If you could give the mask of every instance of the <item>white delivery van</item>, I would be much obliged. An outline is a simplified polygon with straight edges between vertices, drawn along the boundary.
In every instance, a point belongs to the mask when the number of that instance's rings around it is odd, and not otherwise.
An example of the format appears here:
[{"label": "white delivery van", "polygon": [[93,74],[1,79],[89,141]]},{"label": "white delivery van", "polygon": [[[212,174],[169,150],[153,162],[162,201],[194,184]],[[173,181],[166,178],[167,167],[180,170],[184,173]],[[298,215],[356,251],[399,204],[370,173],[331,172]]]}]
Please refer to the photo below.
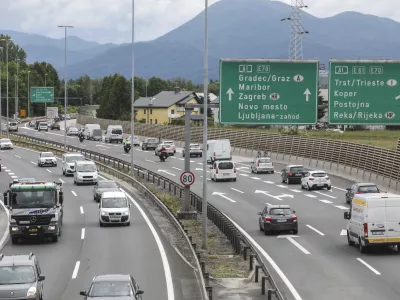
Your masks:
[{"label": "white delivery van", "polygon": [[[99,124],[86,124],[83,129],[83,135],[85,139],[90,140],[90,139],[95,140],[99,140],[99,131],[97,130],[100,130],[100,136],[101,134],[101,128]],[[100,139],[101,141],[101,138]]]},{"label": "white delivery van", "polygon": [[210,176],[211,180],[215,181],[216,182],[221,180],[226,181],[224,180],[236,181],[237,177],[237,171],[234,162],[230,161],[215,161],[211,167],[210,165],[210,171],[211,169]]},{"label": "white delivery van", "polygon": [[95,184],[98,182],[98,173],[96,165],[93,161],[86,160],[84,161],[75,161],[74,174],[74,184],[78,185],[80,184],[84,184],[88,183]]},{"label": "white delivery van", "polygon": [[99,222],[101,227],[110,224],[119,224],[129,226],[130,224],[130,205],[129,201],[124,192],[119,191],[107,191],[102,194],[99,206]]},{"label": "white delivery van", "polygon": [[231,160],[232,156],[231,152],[231,148],[230,141],[227,139],[223,139],[219,140],[211,140],[207,141],[207,161],[208,161],[212,163],[215,161],[220,160]]},{"label": "white delivery van", "polygon": [[106,144],[108,142],[112,143],[114,141],[121,143],[123,142],[123,129],[121,125],[109,125],[107,128],[105,136],[105,140]]},{"label": "white delivery van", "polygon": [[41,121],[38,125],[38,131],[48,131],[48,127],[49,127],[47,122],[45,121]]},{"label": "white delivery van", "polygon": [[351,246],[357,244],[361,253],[363,253],[370,247],[386,245],[396,245],[400,248],[400,195],[385,193],[372,193],[370,194],[356,194],[354,198],[349,212],[344,212],[344,218],[348,220],[347,231],[348,244]]}]

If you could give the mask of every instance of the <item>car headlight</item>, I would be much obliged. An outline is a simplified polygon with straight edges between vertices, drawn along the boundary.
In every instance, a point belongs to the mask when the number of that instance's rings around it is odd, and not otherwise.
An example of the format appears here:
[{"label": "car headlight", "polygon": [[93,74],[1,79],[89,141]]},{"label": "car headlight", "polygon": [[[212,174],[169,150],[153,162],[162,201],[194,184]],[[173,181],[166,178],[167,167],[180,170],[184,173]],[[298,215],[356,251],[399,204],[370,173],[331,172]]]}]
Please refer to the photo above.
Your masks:
[{"label": "car headlight", "polygon": [[97,178],[98,176],[98,174],[94,174],[93,177],[93,178]]},{"label": "car headlight", "polygon": [[104,216],[108,215],[108,213],[103,211],[101,211],[101,215]]},{"label": "car headlight", "polygon": [[37,291],[36,287],[30,287],[27,293],[27,297],[31,297],[36,295],[36,291]]},{"label": "car headlight", "polygon": [[126,211],[122,214],[126,216],[129,215],[129,211]]}]

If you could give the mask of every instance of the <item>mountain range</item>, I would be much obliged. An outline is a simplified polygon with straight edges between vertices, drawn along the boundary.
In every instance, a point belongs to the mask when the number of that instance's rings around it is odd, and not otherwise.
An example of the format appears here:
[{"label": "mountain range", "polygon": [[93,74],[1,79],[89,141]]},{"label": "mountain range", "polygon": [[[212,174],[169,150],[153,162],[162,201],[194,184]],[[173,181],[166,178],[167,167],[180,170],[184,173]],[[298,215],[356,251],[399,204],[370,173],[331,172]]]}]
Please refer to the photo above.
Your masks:
[{"label": "mountain range", "polygon": [[[208,15],[209,49],[209,79],[219,79],[219,58],[288,58],[290,30],[290,23],[280,21],[289,16],[291,10],[290,6],[279,1],[263,0],[222,0],[209,7]],[[346,59],[394,59],[400,57],[400,40],[396,37],[400,29],[400,23],[390,19],[353,12],[346,12],[327,18],[319,18],[304,12],[302,16],[304,28],[310,33],[303,36],[304,59],[320,59],[322,63],[328,64],[329,58]],[[154,76],[167,79],[180,76],[200,84],[203,80],[204,58],[204,11],[186,23],[153,41],[135,43],[135,75],[147,78]],[[131,73],[131,44],[101,44],[86,41],[74,36],[68,36],[68,75],[73,79],[86,74],[94,78],[118,72],[129,78]],[[0,33],[7,33],[27,52],[28,62],[41,61],[49,61],[62,73],[64,64],[64,39],[54,39],[42,36],[10,31],[0,30]]]}]

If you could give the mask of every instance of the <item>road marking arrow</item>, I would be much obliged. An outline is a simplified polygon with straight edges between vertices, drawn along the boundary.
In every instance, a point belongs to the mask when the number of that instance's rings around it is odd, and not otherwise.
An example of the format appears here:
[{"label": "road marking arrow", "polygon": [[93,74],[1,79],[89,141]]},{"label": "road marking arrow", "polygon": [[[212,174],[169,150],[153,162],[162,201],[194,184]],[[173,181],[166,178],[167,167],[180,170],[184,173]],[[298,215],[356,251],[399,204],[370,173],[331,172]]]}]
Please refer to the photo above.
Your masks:
[{"label": "road marking arrow", "polygon": [[177,176],[174,174],[170,173],[165,170],[160,170],[160,169],[156,172],[162,172],[172,176]]},{"label": "road marking arrow", "polygon": [[295,235],[278,235],[277,238],[285,238],[289,241],[304,253],[306,254],[310,254],[310,252],[306,250],[306,249],[293,239],[299,237]]},{"label": "road marking arrow", "polygon": [[274,196],[267,193],[269,192],[265,191],[257,190],[255,192],[256,194],[260,194],[260,193],[268,196],[277,200],[282,201],[284,201],[276,196]]},{"label": "road marking arrow", "polygon": [[347,230],[342,229],[340,235],[343,236],[347,235]]},{"label": "road marking arrow", "polygon": [[225,199],[234,203],[236,202],[236,201],[229,198],[230,197],[225,196],[225,193],[215,192],[213,192],[212,195],[216,195],[221,197]]},{"label": "road marking arrow", "polygon": [[287,197],[294,198],[294,196],[289,194],[282,194],[284,195],[275,196],[278,198],[282,198]]},{"label": "road marking arrow", "polygon": [[311,94],[310,90],[307,88],[304,93],[304,94],[306,97],[306,98],[307,103],[309,101],[309,97]]},{"label": "road marking arrow", "polygon": [[230,88],[229,88],[226,94],[230,95],[229,96],[229,101],[233,100],[232,99],[232,96],[234,93],[232,89]]}]

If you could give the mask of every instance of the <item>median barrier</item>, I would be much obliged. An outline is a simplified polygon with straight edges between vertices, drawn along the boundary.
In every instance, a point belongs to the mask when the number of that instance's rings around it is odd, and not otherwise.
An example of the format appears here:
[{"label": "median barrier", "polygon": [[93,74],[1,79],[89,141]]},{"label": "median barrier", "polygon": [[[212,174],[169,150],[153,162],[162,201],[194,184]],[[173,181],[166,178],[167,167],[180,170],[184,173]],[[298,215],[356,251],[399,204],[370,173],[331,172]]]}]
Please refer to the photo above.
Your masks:
[{"label": "median barrier", "polygon": [[[94,160],[100,170],[117,178],[126,181],[136,188],[141,191],[162,210],[185,237],[188,241],[190,238],[186,234],[182,225],[174,214],[153,193],[127,173],[131,173],[131,167],[129,162],[117,158],[93,151],[74,146],[68,145],[64,151],[64,145],[65,144],[22,134],[10,134],[10,137],[17,137],[25,141],[13,139],[14,144],[29,148],[33,147],[37,144],[58,156],[66,152],[80,152],[88,159]],[[284,297],[279,289],[261,256],[254,246],[236,227],[228,217],[211,204],[207,203],[207,216],[231,242],[233,248],[237,254],[243,254],[245,260],[250,256],[249,267],[251,271],[255,268],[255,282],[259,282],[259,270],[262,270],[265,275],[261,281],[261,293],[265,296],[266,278],[272,287],[277,299],[282,300],[290,298]],[[181,200],[184,200],[184,186],[156,173],[134,164],[134,175],[162,188]],[[203,274],[202,283],[208,285],[209,277],[198,258],[199,256],[195,248],[197,246],[188,242],[195,255],[199,274]],[[198,213],[202,214],[202,198],[191,191],[190,196],[191,205]],[[203,286],[208,295],[207,297],[211,298],[212,288],[208,286]],[[254,259],[258,263],[254,266]]]},{"label": "median barrier", "polygon": [[[383,187],[398,191],[400,179],[400,169],[396,166],[400,165],[400,138],[396,150],[390,150],[372,146],[337,140],[321,139],[304,136],[286,135],[240,130],[231,130],[216,128],[210,128],[208,132],[208,139],[229,139],[232,146],[233,154],[243,156],[254,157],[259,150],[268,153],[283,163],[293,162],[304,164],[309,167],[324,168],[329,169],[329,173],[350,179],[356,179],[364,181],[377,181]],[[185,130],[183,126],[164,125],[135,123],[135,134],[139,136],[153,137],[178,141],[184,141]],[[100,124],[102,128],[106,128],[109,124],[119,124],[123,126],[125,132],[130,132],[130,122],[123,121],[91,118],[79,115],[77,120],[79,124],[95,123]],[[202,127],[191,126],[191,142],[202,143]]]}]

